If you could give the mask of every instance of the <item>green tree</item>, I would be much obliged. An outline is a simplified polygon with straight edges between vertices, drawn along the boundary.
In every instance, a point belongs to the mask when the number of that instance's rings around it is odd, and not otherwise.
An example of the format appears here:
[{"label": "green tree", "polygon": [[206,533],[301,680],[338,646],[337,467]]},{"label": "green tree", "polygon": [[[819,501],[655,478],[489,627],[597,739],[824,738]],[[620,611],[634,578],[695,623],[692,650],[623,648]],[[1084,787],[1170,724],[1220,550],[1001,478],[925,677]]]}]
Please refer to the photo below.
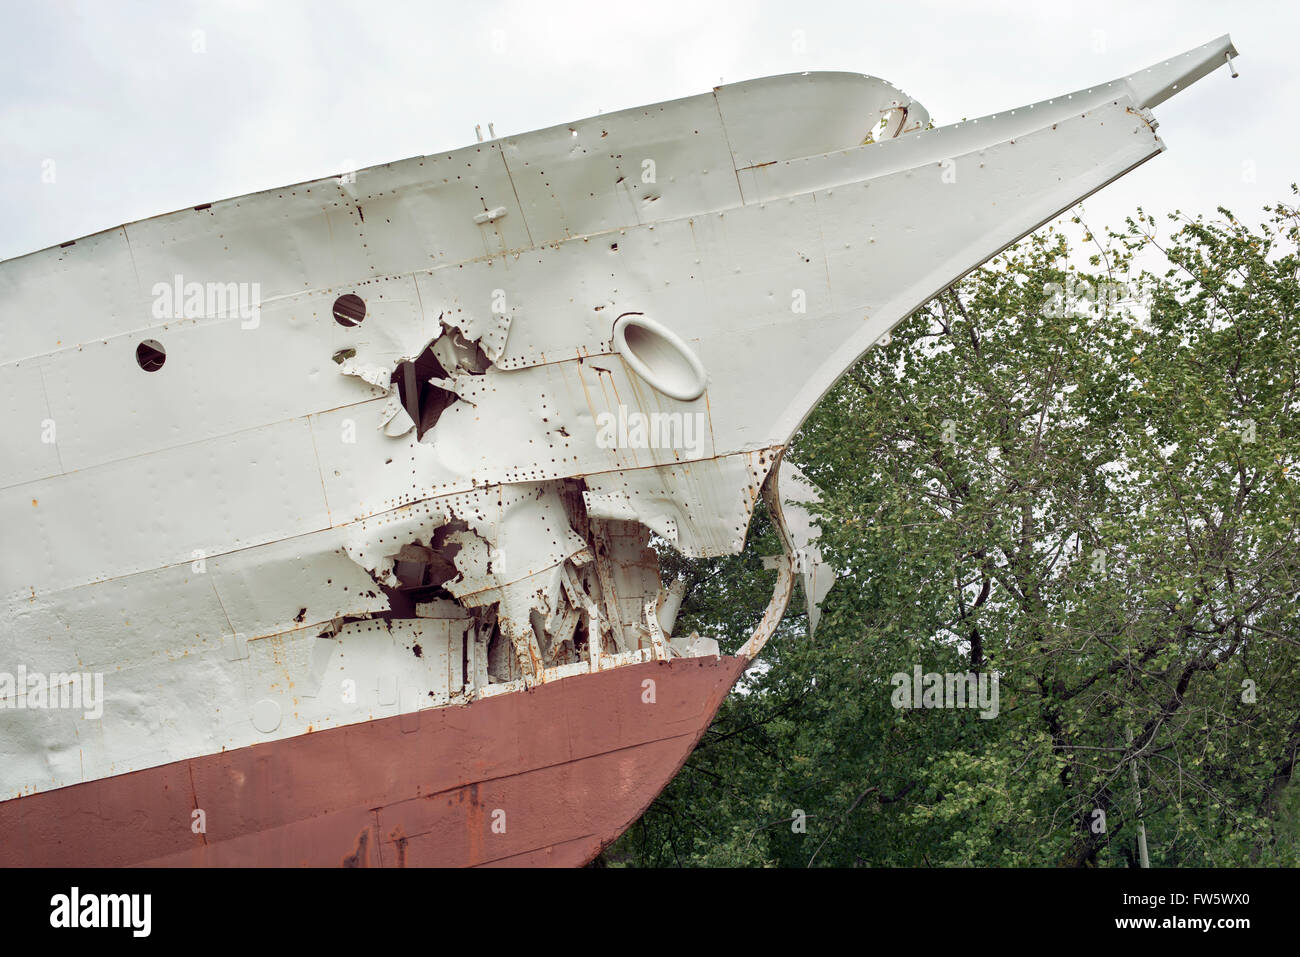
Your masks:
[{"label": "green tree", "polygon": [[[1092,269],[1074,269],[1065,235],[1049,228],[1028,238],[922,308],[852,368],[809,418],[788,454],[824,492],[821,549],[839,575],[812,641],[797,602],[681,773],[602,861],[640,865],[1132,865],[1142,820],[1154,866],[1300,864],[1300,784],[1291,785],[1300,737],[1300,550],[1297,546],[1297,380],[1300,375],[1300,215],[1281,203],[1254,229],[1222,210],[1215,221],[1171,216],[1168,237],[1141,211],[1104,244],[1080,225]],[[761,511],[744,555],[715,562],[664,561],[691,585],[677,626],[716,635],[727,650],[740,646],[758,619],[774,580],[758,559],[779,549]],[[1001,710],[988,721],[972,710],[893,708],[891,675],[924,671],[998,674]],[[1160,261],[1159,276],[1138,265]]]}]

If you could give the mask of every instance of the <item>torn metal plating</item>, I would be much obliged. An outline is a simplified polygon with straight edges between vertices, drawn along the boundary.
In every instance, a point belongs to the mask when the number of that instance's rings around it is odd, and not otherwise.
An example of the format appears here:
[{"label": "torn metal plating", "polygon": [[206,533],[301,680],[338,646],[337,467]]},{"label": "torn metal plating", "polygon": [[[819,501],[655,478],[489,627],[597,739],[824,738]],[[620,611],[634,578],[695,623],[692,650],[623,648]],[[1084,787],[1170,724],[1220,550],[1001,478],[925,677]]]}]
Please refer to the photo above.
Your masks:
[{"label": "torn metal plating", "polygon": [[[497,693],[495,686],[526,686],[571,673],[574,665],[595,671],[621,662],[719,653],[715,640],[672,635],[681,595],[662,585],[651,533],[687,557],[703,557],[740,552],[758,495],[764,496],[784,551],[768,562],[779,572],[771,603],[740,654],[753,660],[776,629],[789,602],[796,576],[802,576],[811,634],[834,576],[821,559],[809,510],[819,496],[795,466],[781,463],[782,446],[747,452],[535,481],[522,481],[540,473],[514,469],[498,474],[507,481],[425,499],[373,515],[353,524],[345,550],[382,588],[410,595],[418,617],[469,617],[463,675],[468,695]],[[415,349],[409,336],[394,360],[396,335],[376,335],[377,347],[363,343],[339,359],[339,372],[386,391],[377,426],[389,439],[436,447],[456,440],[456,418],[493,414],[492,401],[528,388],[531,371],[497,369],[510,327],[509,316],[481,321],[443,314],[441,333]],[[475,433],[478,441],[497,445],[479,450],[481,459],[490,459],[508,448],[560,440],[564,449],[598,432],[590,400],[585,409],[549,402],[543,394],[527,414],[496,418],[497,428]],[[462,474],[475,475],[475,458],[462,447]],[[783,479],[793,497],[784,507],[777,490]],[[591,362],[592,371],[610,376],[612,369]],[[628,390],[644,406],[641,388]],[[687,348],[674,336],[670,348]],[[439,429],[444,413],[453,425]]]},{"label": "torn metal plating", "polygon": [[[650,540],[652,532],[686,556],[707,556],[739,552],[760,489],[774,485],[779,447],[668,465],[654,465],[539,481],[509,481],[427,499],[369,516],[353,525],[344,550],[384,589],[406,595],[428,616],[448,601],[469,615],[487,644],[486,683],[522,680],[526,686],[544,679],[549,670],[580,664],[597,671],[613,657],[642,654],[654,659],[717,652],[716,644],[695,636],[675,642],[671,633],[679,597],[671,603],[666,629],[657,614],[669,599]],[[497,320],[446,319],[440,333],[421,346],[408,337],[394,359],[399,335],[386,335],[381,322],[373,343],[361,343],[338,362],[339,372],[386,391],[377,426],[391,440],[437,446],[450,438],[438,424],[444,415],[474,415],[480,402],[526,384],[528,371],[495,369],[510,328],[509,317]],[[593,435],[591,408],[571,414],[541,399],[546,437]],[[494,434],[502,444],[516,437],[504,426]],[[493,448],[483,448],[481,458],[501,457]],[[492,430],[479,433],[480,442],[493,442]],[[473,454],[462,459],[473,474]],[[788,591],[783,571],[777,591]],[[765,637],[750,643],[755,655]],[[806,534],[791,549],[807,546]]]}]

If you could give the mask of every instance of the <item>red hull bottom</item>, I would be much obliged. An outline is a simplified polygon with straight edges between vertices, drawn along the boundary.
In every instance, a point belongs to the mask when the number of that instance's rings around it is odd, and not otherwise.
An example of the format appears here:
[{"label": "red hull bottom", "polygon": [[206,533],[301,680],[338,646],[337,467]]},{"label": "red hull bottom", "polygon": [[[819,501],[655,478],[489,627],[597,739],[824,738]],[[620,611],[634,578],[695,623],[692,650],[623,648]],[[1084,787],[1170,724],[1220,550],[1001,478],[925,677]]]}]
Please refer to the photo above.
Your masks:
[{"label": "red hull bottom", "polygon": [[[297,736],[0,802],[0,866],[580,866],[586,864],[636,820],[683,764],[747,663],[743,658],[723,657],[652,662],[566,678],[523,692]],[[195,809],[204,811],[206,833],[192,831]]]}]

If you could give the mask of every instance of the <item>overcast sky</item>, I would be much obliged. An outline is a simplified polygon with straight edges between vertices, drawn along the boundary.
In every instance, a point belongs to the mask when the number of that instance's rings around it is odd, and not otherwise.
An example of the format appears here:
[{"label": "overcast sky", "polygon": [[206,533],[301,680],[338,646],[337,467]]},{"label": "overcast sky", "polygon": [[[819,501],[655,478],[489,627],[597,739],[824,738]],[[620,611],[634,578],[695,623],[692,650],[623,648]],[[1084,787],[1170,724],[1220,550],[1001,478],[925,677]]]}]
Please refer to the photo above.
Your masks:
[{"label": "overcast sky", "polygon": [[493,122],[498,136],[705,91],[719,83],[805,70],[844,70],[882,76],[924,103],[938,125],[999,111],[1118,77],[1229,32],[1239,49],[1239,80],[1218,71],[1155,110],[1168,151],[1087,202],[1087,219],[1096,230],[1141,204],[1151,211],[1210,211],[1223,204],[1244,215],[1285,196],[1298,175],[1296,118],[1300,4],[1257,2],[915,2],[665,2],[661,0],[421,3],[359,2],[21,2],[0,0],[6,39],[0,77],[0,258],[7,258],[158,213],[474,142],[474,125]]}]

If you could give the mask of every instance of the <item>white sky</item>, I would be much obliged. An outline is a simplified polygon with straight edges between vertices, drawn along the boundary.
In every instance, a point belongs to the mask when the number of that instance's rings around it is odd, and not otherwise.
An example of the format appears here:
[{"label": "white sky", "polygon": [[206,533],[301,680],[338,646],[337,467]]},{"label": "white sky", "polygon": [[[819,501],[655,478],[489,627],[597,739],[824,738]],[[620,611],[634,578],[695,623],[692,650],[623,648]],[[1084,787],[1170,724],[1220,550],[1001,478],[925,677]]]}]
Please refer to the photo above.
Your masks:
[{"label": "white sky", "polygon": [[[1263,204],[1286,198],[1297,173],[1295,44],[1300,32],[1300,5],[1262,2],[917,2],[667,2],[656,0],[420,3],[360,2],[24,2],[0,0],[5,39],[0,82],[0,259],[167,211],[474,142],[475,123],[504,135],[708,90],[719,82],[806,70],[845,70],[881,76],[922,101],[938,124],[995,112],[1125,75],[1228,32],[1241,52],[1236,81],[1222,69],[1154,110],[1169,150],[1087,202],[1089,225],[1118,224],[1130,209],[1206,211],[1223,204],[1251,220]],[[203,31],[204,52],[194,52],[196,30]],[[41,180],[52,159],[56,182]],[[795,51],[795,31],[802,31],[804,52]]]}]

